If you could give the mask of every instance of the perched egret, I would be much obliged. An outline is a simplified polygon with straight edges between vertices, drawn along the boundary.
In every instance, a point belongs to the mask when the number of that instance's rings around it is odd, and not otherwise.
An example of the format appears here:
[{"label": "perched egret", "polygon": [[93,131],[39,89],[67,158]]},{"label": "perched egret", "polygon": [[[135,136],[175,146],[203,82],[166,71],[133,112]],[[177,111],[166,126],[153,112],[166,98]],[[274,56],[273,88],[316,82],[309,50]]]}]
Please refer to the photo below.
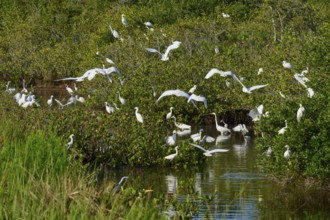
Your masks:
[{"label": "perched egret", "polygon": [[111,106],[108,102],[105,102],[106,108],[106,112],[110,114],[114,112],[115,110],[115,108]]},{"label": "perched egret", "polygon": [[142,116],[138,111],[139,108],[137,107],[135,107],[135,115],[138,122],[143,123],[143,117]]},{"label": "perched egret", "polygon": [[201,146],[193,143],[189,143],[190,145],[195,147],[205,152],[203,154],[208,157],[211,157],[213,153],[222,152],[227,152],[230,150],[228,149],[219,149],[207,150]]},{"label": "perched egret", "polygon": [[305,112],[305,109],[302,105],[301,103],[300,106],[298,110],[297,111],[297,121],[298,123],[302,120],[301,119],[303,116]]},{"label": "perched egret", "polygon": [[169,60],[169,52],[174,49],[176,49],[180,46],[181,42],[177,41],[175,41],[169,46],[168,46],[164,54],[153,48],[145,48],[146,50],[150,52],[154,52],[158,53],[161,57],[162,62],[163,61],[165,61]]},{"label": "perched egret", "polygon": [[178,137],[181,137],[186,136],[191,134],[191,130],[185,129],[187,130],[176,130],[176,133]]},{"label": "perched egret", "polygon": [[76,135],[72,134],[69,136],[70,140],[67,144],[67,149],[70,149],[73,145],[73,137]]},{"label": "perched egret", "polygon": [[268,157],[271,156],[272,152],[272,148],[270,147],[269,146],[265,153],[267,157],[268,155]]},{"label": "perched egret", "polygon": [[11,94],[17,89],[14,88],[10,88],[9,86],[11,82],[12,81],[8,81],[6,85],[6,91]]},{"label": "perched egret", "polygon": [[195,91],[197,87],[197,85],[194,85],[188,92],[188,93],[193,94]]},{"label": "perched egret", "polygon": [[128,23],[126,19],[124,14],[122,14],[121,17],[122,22],[125,27],[127,27]]},{"label": "perched egret", "polygon": [[166,120],[170,120],[171,116],[172,118],[173,111],[173,107],[170,107],[170,111],[171,112],[167,113],[166,118]]},{"label": "perched egret", "polygon": [[111,25],[109,23],[109,27],[112,34],[114,38],[119,39],[120,39],[120,38],[119,34],[116,30],[112,29]]},{"label": "perched egret", "polygon": [[204,103],[204,107],[207,108],[207,99],[205,97],[193,94],[191,95],[190,95],[187,102],[189,103],[191,100],[195,101],[202,102]]},{"label": "perched egret", "polygon": [[114,63],[110,58],[106,58],[106,61],[110,64],[114,64]]},{"label": "perched egret", "polygon": [[76,101],[81,102],[79,103],[85,104],[86,100],[82,97],[80,96],[79,98],[78,95],[75,96],[76,100]]},{"label": "perched egret", "polygon": [[199,141],[200,144],[204,144],[205,142],[210,143],[214,142],[215,140],[216,139],[212,137],[207,135],[204,135]]},{"label": "perched egret", "polygon": [[286,61],[283,61],[282,64],[283,67],[288,69],[292,69],[293,67],[294,66],[290,63]]},{"label": "perched egret", "polygon": [[176,153],[172,154],[169,155],[165,157],[165,159],[172,160],[178,155],[178,146],[175,147]]},{"label": "perched egret", "polygon": [[144,23],[145,27],[148,29],[152,29],[153,28],[153,24],[149,21],[145,22]]},{"label": "perched egret", "polygon": [[222,13],[223,18],[229,18],[230,16],[230,15],[223,12]]},{"label": "perched egret", "polygon": [[126,100],[125,99],[121,97],[120,92],[119,90],[118,92],[118,97],[121,104],[124,105],[126,104]]},{"label": "perched egret", "polygon": [[169,136],[165,137],[165,144],[168,146],[174,146],[176,143],[176,130],[173,130],[173,134]]},{"label": "perched egret", "polygon": [[218,47],[214,47],[216,48],[214,49],[216,54],[219,54],[220,52]]},{"label": "perched egret", "polygon": [[23,89],[22,87],[21,93],[28,93],[27,88],[26,90],[26,86],[25,79],[23,79],[23,85],[22,83]]},{"label": "perched egret", "polygon": [[259,75],[264,72],[263,68],[259,68],[258,72],[258,76]]},{"label": "perched egret", "polygon": [[231,134],[231,130],[225,127],[219,125],[217,121],[217,116],[215,112],[214,112],[210,114],[213,114],[215,117],[215,123],[217,131],[219,131],[221,135],[227,135]]},{"label": "perched egret", "polygon": [[128,176],[123,176],[119,182],[113,189],[112,191],[113,195],[118,191],[121,185],[125,179],[128,179]]},{"label": "perched egret", "polygon": [[115,72],[119,76],[121,75],[119,71],[116,67],[110,67],[108,68],[97,68],[91,69],[85,72],[82,76],[78,77],[72,77],[55,80],[55,81],[59,81],[74,80],[78,82],[84,81],[85,77],[86,78],[89,80],[91,80],[98,74],[104,75],[110,82],[111,80],[109,77],[110,74]]},{"label": "perched egret", "polygon": [[314,95],[314,90],[311,88],[307,88],[308,96],[310,98],[312,98]]},{"label": "perched egret", "polygon": [[174,119],[174,123],[176,127],[182,130],[191,130],[191,126],[183,123],[177,123],[176,121],[176,117],[174,116],[172,116],[170,117]]},{"label": "perched egret", "polygon": [[289,145],[285,145],[286,150],[287,149],[284,153],[284,157],[285,159],[289,159],[291,156],[291,151]]},{"label": "perched egret", "polygon": [[73,95],[74,91],[66,84],[66,91],[71,95]]},{"label": "perched egret", "polygon": [[194,134],[193,134],[190,136],[193,141],[196,142],[201,140],[202,138],[202,132],[205,130],[201,129],[200,129],[198,133]]},{"label": "perched egret", "polygon": [[306,82],[310,81],[308,78],[300,74],[296,73],[295,75],[294,73],[294,78],[303,86],[307,89],[307,87]]},{"label": "perched egret", "polygon": [[162,93],[157,100],[156,102],[157,104],[160,100],[161,99],[166,96],[172,95],[179,96],[177,97],[181,96],[186,98],[189,99],[190,95],[187,93],[177,89],[178,90],[168,90]]},{"label": "perched egret", "polygon": [[285,133],[287,128],[288,128],[287,121],[286,119],[285,122],[285,127],[281,128],[278,132],[278,134],[284,134]]}]

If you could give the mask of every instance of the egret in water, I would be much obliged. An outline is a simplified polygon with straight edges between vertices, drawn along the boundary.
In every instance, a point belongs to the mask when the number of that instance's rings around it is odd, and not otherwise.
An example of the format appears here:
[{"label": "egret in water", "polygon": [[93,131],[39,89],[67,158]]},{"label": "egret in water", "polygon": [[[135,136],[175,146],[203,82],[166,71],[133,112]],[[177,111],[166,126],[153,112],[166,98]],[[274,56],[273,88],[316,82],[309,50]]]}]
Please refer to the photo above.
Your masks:
[{"label": "egret in water", "polygon": [[176,127],[182,130],[191,130],[191,126],[183,123],[177,123],[176,121],[176,117],[174,116],[172,116],[170,117],[174,119],[174,123]]},{"label": "egret in water", "polygon": [[117,185],[114,187],[112,191],[113,195],[118,191],[120,187],[124,180],[128,179],[128,176],[123,176]]},{"label": "egret in water", "polygon": [[249,132],[245,124],[239,124],[233,128],[232,129],[233,131],[238,132],[242,132],[243,134],[247,134]]},{"label": "egret in water", "polygon": [[266,86],[268,86],[268,84],[258,85],[250,87],[249,88],[244,85],[239,79],[238,81],[242,86],[242,91],[245,93],[251,94],[253,90],[256,90],[262,88]]},{"label": "egret in water", "polygon": [[305,108],[301,105],[303,104],[299,104],[300,106],[298,110],[297,111],[297,121],[298,123],[302,120],[301,119],[303,116],[305,112]]},{"label": "egret in water", "polygon": [[217,121],[217,116],[215,112],[214,112],[210,114],[213,114],[215,117],[215,123],[217,131],[219,131],[221,135],[227,135],[231,134],[231,130],[230,129],[219,125]]},{"label": "egret in water", "polygon": [[109,76],[112,73],[117,73],[118,77],[119,76],[121,75],[119,71],[116,67],[110,67],[108,68],[97,68],[91,69],[85,72],[82,76],[78,77],[72,77],[55,80],[55,81],[59,81],[74,80],[78,82],[84,81],[85,77],[86,78],[89,80],[91,80],[98,74],[104,75],[111,83],[111,80]]},{"label": "egret in water", "polygon": [[73,139],[75,135],[73,134],[72,134],[69,136],[70,140],[67,144],[67,149],[70,149],[73,145]]},{"label": "egret in water", "polygon": [[174,49],[176,49],[180,46],[181,42],[177,41],[175,41],[169,46],[168,46],[164,54],[153,48],[146,48],[146,50],[150,52],[154,52],[158,53],[161,57],[162,62],[163,61],[165,61],[169,60],[169,52]]},{"label": "egret in water", "polygon": [[85,104],[86,100],[82,97],[80,95],[80,98],[77,94],[75,97],[76,101],[81,102],[79,103]]},{"label": "egret in water", "polygon": [[293,67],[294,66],[290,63],[286,61],[282,61],[282,66],[287,69],[292,69]]},{"label": "egret in water", "polygon": [[204,103],[204,107],[207,108],[207,99],[205,97],[193,94],[191,95],[190,95],[187,102],[189,103],[189,102],[193,100],[194,101],[202,102]]},{"label": "egret in water", "polygon": [[289,159],[291,156],[291,151],[289,145],[285,145],[286,151],[284,153],[284,157],[285,159]]},{"label": "egret in water", "polygon": [[173,134],[169,136],[165,137],[165,144],[168,146],[174,146],[176,142],[176,130],[173,130]]},{"label": "egret in water", "polygon": [[178,90],[168,90],[162,93],[157,100],[156,102],[157,104],[160,100],[161,99],[166,96],[173,95],[180,97],[180,96],[189,99],[190,95],[187,93],[183,91],[176,89]]},{"label": "egret in water", "polygon": [[178,154],[178,146],[175,147],[176,153],[172,154],[169,155],[164,158],[168,160],[173,160]]},{"label": "egret in water", "polygon": [[173,111],[173,107],[170,107],[170,111],[171,112],[167,113],[166,118],[166,120],[170,120],[171,116],[172,118]]},{"label": "egret in water", "polygon": [[205,152],[203,154],[208,157],[211,157],[213,153],[223,152],[227,152],[230,150],[228,149],[219,149],[207,150],[201,146],[193,143],[189,143],[190,145],[195,147]]},{"label": "egret in water", "polygon": [[197,85],[194,85],[188,92],[188,93],[193,94],[195,91],[197,87]]},{"label": "egret in water", "polygon": [[124,14],[122,14],[121,17],[122,22],[125,27],[127,27],[128,23],[126,19]]},{"label": "egret in water", "polygon": [[285,120],[285,127],[281,128],[278,132],[278,134],[284,134],[286,131],[288,127],[287,122],[287,120]]},{"label": "egret in water", "polygon": [[139,108],[137,107],[135,107],[135,115],[138,122],[143,123],[143,119],[142,115],[138,112]]}]

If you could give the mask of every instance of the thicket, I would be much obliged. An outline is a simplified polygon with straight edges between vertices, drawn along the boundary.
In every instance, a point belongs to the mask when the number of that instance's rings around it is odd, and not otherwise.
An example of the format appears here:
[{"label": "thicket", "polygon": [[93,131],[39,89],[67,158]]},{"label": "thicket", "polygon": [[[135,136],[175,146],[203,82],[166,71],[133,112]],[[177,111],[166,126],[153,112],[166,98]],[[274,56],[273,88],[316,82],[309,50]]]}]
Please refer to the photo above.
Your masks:
[{"label": "thicket", "polygon": [[[329,4],[325,1],[188,1],[121,1],[115,2],[101,1],[28,1],[11,1],[2,1],[0,5],[0,75],[4,85],[9,80],[18,88],[24,78],[30,88],[38,84],[69,76],[81,76],[86,70],[107,65],[105,57],[112,59],[126,81],[122,87],[116,75],[112,84],[98,76],[91,81],[85,81],[78,84],[80,96],[91,95],[85,106],[77,106],[61,110],[54,108],[46,109],[46,103],[41,103],[43,108],[23,110],[13,104],[8,103],[5,117],[22,117],[22,123],[29,129],[37,126],[53,130],[60,136],[67,137],[73,132],[76,136],[76,149],[83,153],[86,161],[100,161],[114,166],[123,164],[138,165],[165,164],[163,157],[174,150],[164,145],[164,137],[170,134],[174,128],[172,122],[166,122],[164,118],[170,107],[174,106],[174,111],[178,121],[200,124],[212,112],[223,113],[236,110],[249,110],[263,104],[271,117],[262,119],[255,127],[259,133],[264,132],[265,139],[259,139],[258,147],[261,153],[269,146],[273,146],[275,156],[270,159],[261,159],[261,165],[279,174],[295,172],[322,178],[329,177],[329,148],[327,126],[329,119],[326,113],[328,100],[329,44]],[[167,97],[156,104],[152,92],[153,86],[158,95],[169,89],[187,90],[197,84],[196,94],[204,95],[208,100],[207,110],[201,104],[196,108],[177,97]],[[215,76],[206,80],[205,75],[212,68],[234,71],[240,77],[244,77],[244,84],[248,86],[264,84],[268,86],[251,94],[242,93],[240,84],[233,82],[227,89],[224,77]],[[163,51],[174,39],[182,42],[181,47],[171,52],[169,61],[163,63],[157,54],[152,54],[144,49],[149,46]],[[197,163],[203,158],[183,142],[176,162],[186,163],[189,154],[189,162]],[[293,77],[294,73],[299,73],[308,66],[308,85],[316,91],[314,98],[308,98],[306,90]],[[104,110],[104,101],[118,102],[118,90],[128,103],[112,115],[107,115]],[[306,115],[301,124],[294,123],[295,112],[300,102],[306,107]],[[285,143],[293,146],[293,157],[288,163],[282,156]],[[146,122],[142,125],[137,123],[134,116],[134,106],[138,106]],[[283,136],[276,135],[276,130],[282,127],[286,118],[289,124],[288,133]],[[119,32],[124,41],[114,39],[109,29],[109,24]],[[293,69],[287,70],[282,67],[283,59],[295,65]],[[121,14],[125,14],[129,24],[125,28],[121,22]],[[143,25],[147,21],[154,23],[154,31],[149,30]],[[257,75],[259,67],[264,68],[264,73]],[[229,14],[230,18],[223,18],[222,12]],[[286,95],[289,99],[283,99],[278,92]],[[219,48],[219,54],[214,52],[215,47]],[[239,123],[241,119],[237,118],[233,123]]]}]

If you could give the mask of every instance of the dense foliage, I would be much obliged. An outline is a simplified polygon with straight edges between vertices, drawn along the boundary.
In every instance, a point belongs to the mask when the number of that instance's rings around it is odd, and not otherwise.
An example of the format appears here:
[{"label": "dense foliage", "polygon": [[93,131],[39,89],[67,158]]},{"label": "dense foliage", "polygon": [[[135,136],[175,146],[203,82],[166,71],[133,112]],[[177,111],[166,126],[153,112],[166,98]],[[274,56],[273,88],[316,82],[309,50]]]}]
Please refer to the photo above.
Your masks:
[{"label": "dense foliage", "polygon": [[[82,75],[86,70],[109,65],[105,57],[112,59],[125,80],[124,85],[119,84],[119,76],[114,76],[112,84],[100,76],[78,84],[78,93],[85,97],[90,96],[85,106],[76,105],[62,110],[54,107],[46,108],[45,100],[41,104],[42,108],[20,109],[7,93],[0,98],[4,102],[2,117],[22,117],[21,123],[28,129],[49,129],[66,138],[73,132],[76,136],[74,149],[83,154],[86,160],[103,162],[113,166],[125,164],[134,165],[144,165],[167,164],[163,157],[175,150],[164,145],[164,137],[172,133],[174,123],[165,121],[165,116],[172,105],[178,121],[200,124],[214,111],[221,115],[234,110],[250,110],[262,103],[270,114],[268,119],[262,118],[256,129],[265,134],[258,144],[261,154],[268,146],[273,145],[274,157],[261,159],[263,166],[282,174],[292,171],[321,178],[329,176],[329,148],[327,127],[329,123],[328,110],[329,34],[329,3],[325,1],[256,1],[128,1],[109,2],[104,0],[68,1],[7,1],[0,2],[0,75],[3,87],[8,80],[18,88],[24,78],[30,90],[59,78]],[[189,90],[195,83],[197,87],[196,93],[208,98],[208,109],[198,103],[196,109],[183,98],[167,97],[156,104],[152,92],[153,86],[158,95],[169,89]],[[242,93],[241,85],[229,79],[231,85],[227,89],[225,79],[216,75],[206,80],[205,75],[212,68],[234,71],[240,77],[244,77],[244,84],[249,86],[263,84],[269,85],[250,94]],[[175,161],[183,164],[200,162],[203,157],[186,143],[180,143],[180,153]],[[170,54],[170,60],[163,63],[158,55],[149,53],[145,48],[150,47],[163,51],[174,40],[182,41],[182,45]],[[306,89],[295,80],[293,75],[309,66],[308,86],[314,89],[315,96],[308,99]],[[111,115],[104,112],[104,102],[118,102],[118,90],[127,101],[126,105],[120,106],[120,110]],[[300,102],[306,107],[306,115],[300,124],[293,121]],[[285,161],[282,156],[285,143],[292,146],[293,155],[291,161]],[[134,110],[136,105],[146,120],[143,125],[135,121]],[[276,131],[284,125],[284,120],[288,120],[289,127],[285,136],[278,136]],[[114,39],[108,25],[118,31],[123,40]],[[284,69],[281,64],[284,59],[295,65],[293,69]],[[121,23],[121,14],[125,14],[128,21],[128,28]],[[144,25],[147,20],[154,24],[154,31],[147,29]],[[247,120],[237,117],[231,123],[237,123]],[[265,70],[262,74],[256,75],[260,66]],[[278,92],[284,93],[289,98],[283,99]],[[229,18],[223,18],[222,12],[230,14]],[[60,86],[65,90],[64,83],[60,81]],[[215,47],[219,48],[219,53],[214,52]]]}]

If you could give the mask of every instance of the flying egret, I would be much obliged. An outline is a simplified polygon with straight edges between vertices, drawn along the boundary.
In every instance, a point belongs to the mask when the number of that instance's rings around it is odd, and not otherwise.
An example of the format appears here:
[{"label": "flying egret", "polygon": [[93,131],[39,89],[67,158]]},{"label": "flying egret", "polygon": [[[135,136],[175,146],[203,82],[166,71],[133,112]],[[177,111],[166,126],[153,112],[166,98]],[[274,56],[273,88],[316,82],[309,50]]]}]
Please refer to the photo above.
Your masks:
[{"label": "flying egret", "polygon": [[192,100],[194,101],[203,102],[206,109],[207,107],[207,99],[205,97],[193,94],[189,96],[187,103],[188,103]]},{"label": "flying egret", "polygon": [[111,25],[109,23],[109,27],[112,34],[114,38],[119,39],[120,39],[120,38],[119,34],[116,30],[112,29]]},{"label": "flying egret", "polygon": [[122,22],[125,27],[127,27],[128,23],[126,19],[124,14],[122,14],[121,17]]},{"label": "flying egret", "polygon": [[178,146],[175,147],[176,153],[172,154],[169,155],[164,158],[168,160],[173,160],[178,154]]},{"label": "flying egret", "polygon": [[176,127],[182,130],[191,130],[191,126],[183,123],[177,123],[176,121],[176,117],[174,116],[172,116],[170,117],[174,119],[174,123]]},{"label": "flying egret", "polygon": [[305,112],[305,108],[301,105],[303,104],[299,104],[300,106],[298,110],[297,111],[297,121],[298,123],[302,120],[301,119],[303,116]]},{"label": "flying egret", "polygon": [[262,104],[258,106],[257,109],[251,109],[248,114],[248,117],[249,115],[252,119],[252,121],[259,121],[263,115],[263,110],[264,106]]},{"label": "flying egret", "polygon": [[289,145],[285,145],[286,150],[287,149],[284,153],[284,157],[285,159],[289,159],[291,156],[291,151]]},{"label": "flying egret", "polygon": [[123,176],[119,182],[113,189],[112,191],[113,195],[118,191],[121,185],[125,179],[128,179],[128,176]]},{"label": "flying egret", "polygon": [[74,77],[64,78],[56,80],[54,81],[59,81],[74,80],[78,82],[82,82],[86,78],[89,80],[91,80],[98,74],[104,75],[110,82],[111,80],[109,77],[110,74],[113,73],[117,73],[118,77],[119,76],[121,75],[119,71],[116,67],[110,67],[108,68],[97,68],[91,69],[85,72],[82,76],[78,77]]},{"label": "flying egret", "polygon": [[213,114],[215,117],[215,123],[217,131],[219,131],[221,135],[226,135],[231,134],[231,130],[225,127],[219,125],[217,121],[217,116],[215,112],[214,112],[210,114]]},{"label": "flying egret", "polygon": [[285,127],[281,128],[278,132],[278,134],[284,134],[285,133],[287,128],[288,128],[287,121],[286,119],[285,122]]},{"label": "flying egret", "polygon": [[121,97],[120,92],[119,90],[118,92],[118,97],[121,104],[124,105],[126,104],[126,100],[125,99]]},{"label": "flying egret", "polygon": [[253,90],[259,89],[264,87],[267,86],[268,86],[268,84],[258,85],[250,87],[249,88],[244,85],[239,79],[238,81],[242,86],[242,91],[245,93],[251,94]]},{"label": "flying egret", "polygon": [[259,75],[264,72],[263,68],[259,68],[258,72],[258,76]]},{"label": "flying egret", "polygon": [[211,77],[215,74],[217,73],[218,74],[223,77],[231,76],[235,81],[239,81],[240,80],[236,77],[235,73],[234,73],[230,71],[225,71],[219,70],[215,68],[212,68],[207,74],[205,77],[205,79],[209,79]]},{"label": "flying egret", "polygon": [[74,103],[73,101],[70,101],[65,104],[62,104],[59,100],[55,99],[54,99],[57,104],[58,102],[58,104],[61,108],[62,109],[66,106],[70,105]]},{"label": "flying egret", "polygon": [[175,41],[169,46],[168,46],[164,54],[153,48],[144,48],[148,51],[151,52],[155,53],[154,52],[158,53],[161,57],[162,62],[163,61],[165,61],[169,60],[169,52],[174,49],[176,49],[180,46],[181,42],[177,41]]},{"label": "flying egret", "polygon": [[284,68],[291,69],[293,68],[293,65],[290,63],[286,61],[282,61],[282,65]]},{"label": "flying egret", "polygon": [[194,93],[197,87],[197,85],[195,85],[187,92],[191,94]]},{"label": "flying egret", "polygon": [[213,153],[222,152],[227,152],[230,150],[228,149],[219,149],[207,150],[201,146],[193,143],[189,143],[190,145],[195,147],[205,152],[203,154],[208,157],[211,157]]},{"label": "flying egret", "polygon": [[166,118],[166,120],[170,120],[170,119],[172,116],[173,111],[173,107],[170,107],[170,111],[171,112],[167,113]]},{"label": "flying egret", "polygon": [[138,122],[143,123],[143,119],[142,115],[138,112],[139,108],[137,107],[135,107],[135,115]]},{"label": "flying egret", "polygon": [[168,90],[162,93],[157,100],[156,102],[157,104],[160,100],[161,99],[166,96],[172,95],[179,96],[177,97],[181,96],[186,98],[189,99],[190,95],[187,93],[177,89],[178,90]]},{"label": "flying egret", "polygon": [[166,137],[165,138],[165,144],[168,146],[174,146],[176,143],[176,130],[173,130],[173,134]]},{"label": "flying egret", "polygon": [[76,135],[72,134],[69,136],[70,140],[67,144],[67,149],[70,149],[73,145],[73,137]]}]

